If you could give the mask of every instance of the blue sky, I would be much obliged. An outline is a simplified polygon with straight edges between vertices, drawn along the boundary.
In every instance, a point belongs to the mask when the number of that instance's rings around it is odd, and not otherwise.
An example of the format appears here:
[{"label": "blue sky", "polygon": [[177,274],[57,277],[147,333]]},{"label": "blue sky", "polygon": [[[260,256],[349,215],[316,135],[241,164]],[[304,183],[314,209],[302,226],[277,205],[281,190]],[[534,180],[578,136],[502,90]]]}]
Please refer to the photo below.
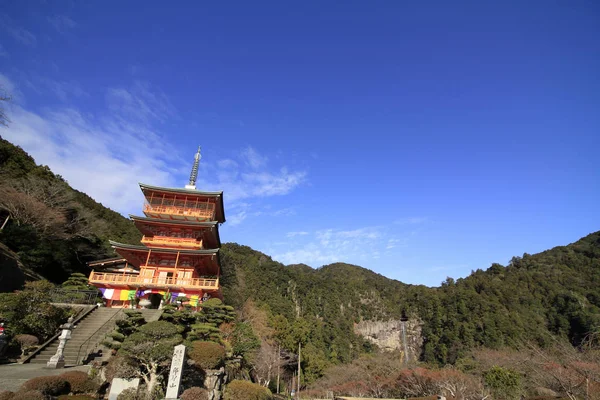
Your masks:
[{"label": "blue sky", "polygon": [[600,166],[600,5],[595,1],[411,2],[176,2],[88,2],[0,1],[0,81],[13,95],[11,126],[0,133],[100,202],[123,213],[140,213],[142,199],[136,182],[179,187],[185,185],[197,144],[204,148],[198,189],[224,190],[227,222],[222,228],[222,240],[249,245],[285,263],[306,263],[314,267],[337,261],[355,263],[404,282],[437,285],[448,276],[458,278],[496,262],[506,264],[511,257],[569,243],[600,228]]}]

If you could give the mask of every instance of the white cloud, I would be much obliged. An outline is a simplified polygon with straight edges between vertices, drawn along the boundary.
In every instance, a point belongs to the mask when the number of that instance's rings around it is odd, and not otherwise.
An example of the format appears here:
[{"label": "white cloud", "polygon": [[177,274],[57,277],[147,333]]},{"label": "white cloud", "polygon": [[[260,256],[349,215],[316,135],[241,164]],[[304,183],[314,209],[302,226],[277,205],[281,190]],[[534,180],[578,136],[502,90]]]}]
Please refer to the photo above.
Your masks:
[{"label": "white cloud", "polygon": [[411,225],[418,224],[422,224],[430,221],[427,217],[407,217],[405,218],[401,218],[394,221],[395,224],[405,225],[407,224]]},{"label": "white cloud", "polygon": [[35,47],[37,44],[37,39],[35,35],[29,31],[17,25],[13,21],[8,15],[4,14],[0,14],[0,27],[4,27],[4,30],[10,35],[17,41],[22,44],[29,47]]},{"label": "white cloud", "polygon": [[[288,249],[296,244],[289,244],[287,251],[278,253],[275,249],[273,258],[285,264],[305,263],[314,267],[318,267],[324,264],[335,262],[352,262],[365,261],[373,257],[375,253],[379,254],[378,249],[381,245],[379,240],[383,235],[383,227],[365,227],[352,230],[328,229],[315,231],[314,238],[315,239],[301,245],[294,249]],[[309,235],[308,232],[291,232],[286,235],[290,238]]]},{"label": "white cloud", "polygon": [[1,43],[0,45],[0,57],[9,58],[9,55],[7,51],[6,51],[2,45]]},{"label": "white cloud", "polygon": [[64,34],[67,31],[76,27],[77,26],[76,22],[72,20],[72,19],[65,15],[55,15],[47,18],[48,22],[60,33]]},{"label": "white cloud", "polygon": [[82,89],[80,85],[76,82],[70,81],[59,81],[51,79],[45,78],[38,79],[40,84],[46,88],[64,102],[71,99],[73,96],[74,98],[88,96],[90,95]]},{"label": "white cloud", "polygon": [[[182,186],[178,183],[182,175],[187,175],[192,161],[180,158],[177,150],[169,146],[167,138],[154,128],[155,124],[175,115],[176,111],[165,94],[146,83],[137,82],[130,88],[111,88],[107,95],[108,110],[92,113],[84,113],[73,107],[55,107],[41,113],[25,109],[23,98],[13,105],[10,117],[12,121],[8,129],[2,131],[2,137],[22,147],[35,158],[38,163],[48,165],[54,172],[63,176],[75,188],[88,194],[101,203],[123,213],[133,212],[139,213],[142,198],[141,193],[136,187],[139,181],[160,186]],[[306,176],[305,172],[290,172],[285,167],[273,172],[266,169],[265,163],[244,167],[244,156],[240,155],[240,160],[223,159],[201,164],[204,180],[199,180],[198,188],[210,190],[224,190],[227,204],[235,212],[228,218],[232,226],[241,223],[248,217],[293,215],[295,211],[292,207],[272,209],[264,204],[258,207],[243,201],[256,197],[264,197],[287,194],[303,182]],[[20,93],[18,87],[0,73],[0,82],[9,92]],[[253,149],[253,155],[258,159],[267,159]],[[69,94],[65,93],[65,99],[69,100]]]},{"label": "white cloud", "polygon": [[268,160],[268,158],[259,154],[253,147],[249,146],[242,151],[242,157],[250,167],[254,169],[258,169],[265,166]]},{"label": "white cloud", "polygon": [[230,208],[234,211],[228,217],[228,225],[235,226],[240,224],[250,217],[254,217],[265,216],[269,217],[288,216],[295,214],[295,209],[291,207],[273,210],[268,207],[257,208],[258,206],[248,203],[239,203],[233,202]]},{"label": "white cloud", "polygon": [[107,93],[106,97],[110,110],[117,115],[124,118],[145,123],[153,121],[163,121],[176,115],[176,112],[168,97],[159,89],[152,86],[146,82],[136,81],[131,88],[110,88]]},{"label": "white cloud", "polygon": [[309,232],[303,231],[300,231],[296,232],[289,232],[285,235],[289,238],[291,238],[297,236],[304,236],[309,234]]}]

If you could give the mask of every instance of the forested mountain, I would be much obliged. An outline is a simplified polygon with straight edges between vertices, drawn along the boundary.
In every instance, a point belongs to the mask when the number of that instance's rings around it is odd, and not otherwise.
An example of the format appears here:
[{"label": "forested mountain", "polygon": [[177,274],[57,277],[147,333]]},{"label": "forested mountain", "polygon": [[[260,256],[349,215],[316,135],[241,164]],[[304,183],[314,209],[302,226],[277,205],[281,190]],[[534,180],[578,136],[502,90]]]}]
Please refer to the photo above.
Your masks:
[{"label": "forested mountain", "polygon": [[[597,331],[600,323],[600,231],[567,246],[562,246],[537,254],[513,258],[507,267],[495,263],[486,270],[477,270],[464,279],[448,279],[438,288],[404,284],[357,266],[337,263],[313,269],[305,265],[285,266],[248,247],[229,243],[222,247],[224,297],[226,302],[234,306],[243,318],[249,310],[262,315],[266,328],[264,336],[293,353],[302,342],[304,378],[308,381],[316,379],[331,365],[350,362],[361,354],[375,351],[374,345],[355,333],[355,325],[362,321],[383,321],[407,318],[420,323],[423,341],[420,360],[439,365],[456,363],[472,349],[481,346],[490,348],[515,347],[525,342],[543,346],[555,338],[565,338],[576,346],[588,332]],[[71,272],[87,272],[84,262],[114,255],[108,244],[108,238],[130,244],[139,242],[140,234],[129,220],[70,187],[63,179],[44,166],[39,166],[21,149],[0,138],[0,224],[10,217],[0,235],[0,240],[26,268],[56,283],[63,282]]]},{"label": "forested mountain", "polygon": [[0,137],[0,226],[10,216],[0,234],[0,241],[16,254],[25,267],[57,283],[64,281],[73,272],[88,272],[85,262],[114,255],[108,244],[108,238],[128,243],[139,242],[141,235],[131,222],[118,213],[106,208],[83,193],[71,188],[60,175],[56,175],[46,166],[38,166],[33,159],[25,151]]},{"label": "forested mountain", "polygon": [[403,284],[357,266],[337,263],[314,270],[304,266],[286,267],[263,254],[244,246],[229,243],[223,247],[225,298],[238,308],[250,298],[268,311],[283,342],[291,349],[299,341],[305,342],[311,354],[322,363],[346,362],[362,351],[370,351],[370,346],[354,333],[353,325],[362,320],[377,320],[400,319],[402,315],[422,321],[423,348],[421,360],[441,365],[454,363],[471,349],[481,346],[492,348],[514,347],[525,342],[545,346],[555,337],[568,339],[576,346],[588,332],[597,331],[600,323],[600,231],[567,246],[562,246],[534,255],[513,258],[507,267],[495,263],[486,270],[477,270],[465,279],[448,279],[438,288]]}]

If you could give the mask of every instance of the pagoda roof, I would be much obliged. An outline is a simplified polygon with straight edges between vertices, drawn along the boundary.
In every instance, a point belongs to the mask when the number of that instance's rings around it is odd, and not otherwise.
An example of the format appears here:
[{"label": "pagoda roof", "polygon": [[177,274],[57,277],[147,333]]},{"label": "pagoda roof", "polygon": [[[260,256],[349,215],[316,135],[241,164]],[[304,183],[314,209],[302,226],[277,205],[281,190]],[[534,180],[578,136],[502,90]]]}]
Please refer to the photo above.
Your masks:
[{"label": "pagoda roof", "polygon": [[125,263],[128,261],[122,257],[111,257],[113,258],[102,259],[94,261],[87,262],[88,267],[98,266],[102,266],[106,264],[111,264],[109,265],[116,264]]},{"label": "pagoda roof", "polygon": [[203,222],[193,221],[169,220],[162,219],[156,218],[151,218],[133,215],[129,213],[129,217],[135,222],[139,222],[152,224],[159,225],[173,225],[185,227],[196,227],[200,228],[202,227],[214,229],[216,233],[215,233],[219,248],[221,245],[220,237],[218,227],[218,222],[214,221]]},{"label": "pagoda roof", "polygon": [[163,248],[155,247],[151,248],[143,245],[132,245],[120,243],[119,242],[109,241],[112,247],[116,247],[135,251],[147,251],[151,250],[155,253],[181,254],[200,255],[219,255],[219,249],[200,249],[196,250],[178,249]]},{"label": "pagoda roof", "polygon": [[218,221],[205,221],[203,222],[195,221],[173,220],[154,218],[145,217],[129,214],[129,216],[132,220],[137,221],[152,223],[162,225],[166,224],[171,225],[192,226],[197,227],[218,228]]},{"label": "pagoda roof", "polygon": [[163,187],[148,185],[141,183],[138,184],[142,190],[147,189],[155,191],[167,192],[172,193],[179,193],[184,194],[211,197],[223,196],[223,191],[210,192],[206,191],[200,191],[195,189],[177,188],[171,188]]},{"label": "pagoda roof", "polygon": [[[190,256],[197,259],[199,263],[205,266],[212,273],[217,274],[219,271],[221,266],[219,249],[194,250],[162,248],[155,247],[151,248],[143,245],[132,245],[111,241],[109,241],[111,246],[121,255],[127,258],[128,262],[138,268],[145,262],[150,250],[152,254],[167,254],[183,256]],[[207,264],[206,257],[210,256],[210,260]]]},{"label": "pagoda roof", "polygon": [[200,191],[195,189],[175,188],[171,188],[148,185],[141,183],[139,183],[140,188],[146,196],[146,191],[150,191],[167,193],[180,194],[202,197],[210,197],[215,198],[219,200],[220,210],[219,210],[221,218],[217,218],[219,222],[223,223],[225,222],[225,218],[223,200],[223,191],[211,192]]}]

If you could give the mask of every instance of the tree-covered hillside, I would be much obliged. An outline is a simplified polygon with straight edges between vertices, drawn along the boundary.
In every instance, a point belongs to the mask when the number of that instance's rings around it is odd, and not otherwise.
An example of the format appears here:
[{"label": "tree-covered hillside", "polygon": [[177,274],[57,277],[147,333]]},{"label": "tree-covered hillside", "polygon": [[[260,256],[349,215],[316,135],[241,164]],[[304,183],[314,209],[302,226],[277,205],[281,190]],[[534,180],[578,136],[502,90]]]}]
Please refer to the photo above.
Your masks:
[{"label": "tree-covered hillside", "polygon": [[225,295],[226,301],[239,308],[251,298],[269,312],[279,335],[292,351],[300,340],[315,347],[315,358],[326,363],[346,362],[362,351],[369,351],[369,346],[354,334],[353,325],[361,320],[385,320],[405,316],[422,320],[424,341],[422,360],[440,364],[454,363],[471,349],[480,346],[492,348],[513,347],[525,341],[544,346],[554,336],[568,339],[576,346],[587,333],[598,330],[600,323],[600,233],[594,233],[568,246],[557,247],[539,254],[513,258],[507,268],[496,263],[486,270],[477,270],[467,278],[455,280],[449,278],[438,289],[404,284],[356,266],[338,263],[325,266],[316,270],[300,265],[286,267],[263,254],[236,244],[226,244],[223,249]]},{"label": "tree-covered hillside", "polygon": [[114,255],[108,244],[108,238],[129,243],[138,242],[141,236],[133,224],[121,215],[101,205],[84,193],[72,189],[62,177],[53,173],[47,166],[38,166],[30,155],[21,149],[0,137],[0,226],[6,221],[4,228],[0,232],[0,242],[4,244],[17,255],[24,266],[54,282],[59,283],[66,280],[71,272],[88,272],[85,262]]},{"label": "tree-covered hillside", "polygon": [[[375,351],[374,345],[355,333],[355,324],[365,320],[385,321],[404,317],[420,321],[423,336],[422,361],[440,365],[456,362],[477,347],[499,348],[531,343],[543,346],[555,338],[567,339],[577,346],[588,332],[597,331],[600,324],[600,231],[567,246],[562,246],[537,254],[513,258],[508,266],[494,264],[486,270],[477,270],[464,279],[448,279],[438,288],[404,284],[357,266],[337,263],[313,269],[305,265],[285,266],[248,247],[236,244],[224,244],[222,252],[224,296],[226,303],[234,306],[242,319],[254,320],[255,326],[264,331],[260,335],[272,345],[278,344],[290,354],[296,352],[299,342],[303,347],[303,375],[307,382],[319,378],[329,366],[352,361],[362,353]],[[87,272],[84,262],[114,255],[108,244],[108,239],[132,243],[139,242],[140,234],[129,220],[70,187],[61,177],[54,174],[46,166],[37,166],[32,158],[21,149],[0,138],[0,224],[10,217],[0,235],[0,240],[13,254],[4,258],[54,282],[63,282],[71,272]]]}]

